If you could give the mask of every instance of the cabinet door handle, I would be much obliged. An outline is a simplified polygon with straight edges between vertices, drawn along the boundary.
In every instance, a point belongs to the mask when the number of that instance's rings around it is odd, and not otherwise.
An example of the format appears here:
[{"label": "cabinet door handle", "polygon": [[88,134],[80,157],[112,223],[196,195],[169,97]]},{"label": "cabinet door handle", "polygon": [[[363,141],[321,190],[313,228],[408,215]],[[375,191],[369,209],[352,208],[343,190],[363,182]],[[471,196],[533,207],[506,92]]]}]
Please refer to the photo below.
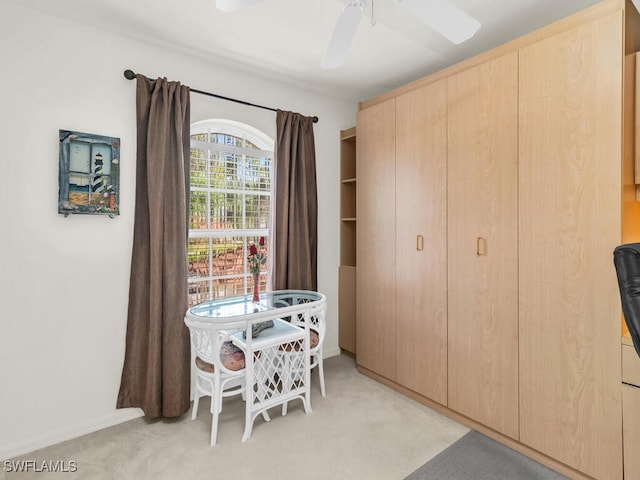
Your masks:
[{"label": "cabinet door handle", "polygon": [[416,242],[416,250],[418,251],[422,251],[424,248],[424,240],[422,235],[417,235]]},{"label": "cabinet door handle", "polygon": [[481,256],[486,255],[486,240],[482,237],[477,237],[476,242],[476,254],[477,256]]}]

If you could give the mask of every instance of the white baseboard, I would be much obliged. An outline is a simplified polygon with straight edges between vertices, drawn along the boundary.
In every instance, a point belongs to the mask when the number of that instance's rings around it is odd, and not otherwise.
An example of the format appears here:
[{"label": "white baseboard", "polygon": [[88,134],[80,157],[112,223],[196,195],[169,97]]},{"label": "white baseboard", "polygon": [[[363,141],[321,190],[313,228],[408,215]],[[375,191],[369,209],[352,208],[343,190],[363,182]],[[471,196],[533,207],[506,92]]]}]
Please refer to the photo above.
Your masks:
[{"label": "white baseboard", "polygon": [[55,444],[112,426],[137,418],[144,416],[143,410],[136,408],[130,408],[128,409],[118,410],[108,415],[74,427],[66,427],[18,442],[6,445],[0,446],[0,460],[5,460],[31,452]]},{"label": "white baseboard", "polygon": [[341,353],[339,346],[334,348],[330,349],[323,349],[323,357],[324,359],[329,358],[333,356],[340,355]]}]

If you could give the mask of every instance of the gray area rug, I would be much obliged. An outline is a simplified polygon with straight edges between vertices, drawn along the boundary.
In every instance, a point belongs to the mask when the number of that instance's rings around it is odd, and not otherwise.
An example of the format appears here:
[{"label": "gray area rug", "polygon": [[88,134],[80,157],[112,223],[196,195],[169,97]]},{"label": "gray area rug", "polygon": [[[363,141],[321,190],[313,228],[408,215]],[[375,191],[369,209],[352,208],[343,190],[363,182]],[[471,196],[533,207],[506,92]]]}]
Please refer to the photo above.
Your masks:
[{"label": "gray area rug", "polygon": [[408,476],[404,480],[563,480],[567,478],[527,457],[477,432],[472,430],[446,449]]}]

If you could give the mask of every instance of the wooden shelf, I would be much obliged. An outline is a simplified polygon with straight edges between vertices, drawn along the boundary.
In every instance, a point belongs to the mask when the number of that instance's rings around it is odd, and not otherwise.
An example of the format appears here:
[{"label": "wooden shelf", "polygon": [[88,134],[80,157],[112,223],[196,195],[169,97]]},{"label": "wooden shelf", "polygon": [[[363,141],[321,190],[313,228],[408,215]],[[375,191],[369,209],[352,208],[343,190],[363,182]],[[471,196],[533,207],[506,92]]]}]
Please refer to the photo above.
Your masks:
[{"label": "wooden shelf", "polygon": [[340,287],[339,306],[339,344],[340,348],[353,354],[356,354],[356,326],[355,322],[356,312],[355,292],[356,290],[356,267],[342,265],[339,268],[339,283]]},{"label": "wooden shelf", "polygon": [[344,130],[343,129],[340,133],[340,137],[341,141],[351,140],[355,143],[356,135],[356,127],[351,127],[351,128]]},{"label": "wooden shelf", "polygon": [[[341,132],[341,173],[340,175],[341,181],[353,179],[355,182],[356,174],[356,147],[355,128]],[[354,134],[344,135],[344,132],[350,132],[352,129]]]},{"label": "wooden shelf", "polygon": [[340,132],[340,256],[339,279],[339,344],[340,348],[352,354],[356,353],[355,331],[356,287],[356,168],[356,128],[354,127]]},{"label": "wooden shelf", "polygon": [[343,221],[341,224],[341,238],[340,236],[341,248],[340,265],[356,266],[356,221]]},{"label": "wooden shelf", "polygon": [[356,147],[356,129],[354,127],[349,129],[341,131],[340,139],[341,145],[340,170],[340,216],[341,220],[340,237],[341,260],[339,265],[356,266]]},{"label": "wooden shelf", "polygon": [[340,195],[341,218],[356,218],[356,183],[351,181],[344,182],[344,180],[341,184]]}]

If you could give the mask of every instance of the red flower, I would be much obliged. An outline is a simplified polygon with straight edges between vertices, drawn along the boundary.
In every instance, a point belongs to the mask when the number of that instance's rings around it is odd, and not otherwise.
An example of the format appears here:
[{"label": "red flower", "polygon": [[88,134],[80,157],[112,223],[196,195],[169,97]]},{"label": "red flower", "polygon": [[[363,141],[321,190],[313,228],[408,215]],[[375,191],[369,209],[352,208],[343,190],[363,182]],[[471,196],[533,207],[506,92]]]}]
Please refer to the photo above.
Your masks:
[{"label": "red flower", "polygon": [[263,236],[262,235],[259,239],[259,244],[260,246],[264,246],[265,242],[265,237]]},{"label": "red flower", "polygon": [[252,255],[256,255],[258,252],[257,247],[253,244],[251,244],[249,248],[249,254]]}]

